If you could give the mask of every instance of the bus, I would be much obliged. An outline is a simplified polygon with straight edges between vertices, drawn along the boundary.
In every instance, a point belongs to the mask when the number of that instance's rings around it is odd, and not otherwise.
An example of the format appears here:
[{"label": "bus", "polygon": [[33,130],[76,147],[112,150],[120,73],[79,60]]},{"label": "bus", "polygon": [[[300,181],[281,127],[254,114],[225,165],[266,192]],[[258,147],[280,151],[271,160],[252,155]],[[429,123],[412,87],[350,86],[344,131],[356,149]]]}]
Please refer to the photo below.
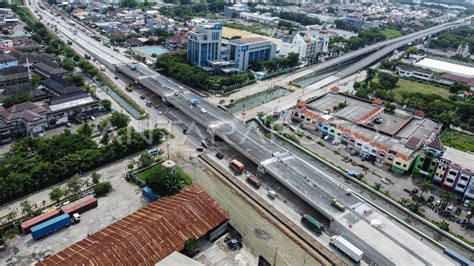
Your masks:
[{"label": "bus", "polygon": [[324,226],[317,220],[313,217],[309,215],[305,214],[307,215],[303,215],[301,219],[302,224],[303,224],[308,227],[313,231],[317,233],[321,233],[324,229]]},{"label": "bus", "polygon": [[229,162],[229,167],[237,174],[242,174],[244,170],[244,165],[242,163],[235,159],[234,159]]},{"label": "bus", "polygon": [[261,181],[258,178],[251,174],[247,174],[246,177],[246,181],[257,189],[259,189],[261,185]]}]

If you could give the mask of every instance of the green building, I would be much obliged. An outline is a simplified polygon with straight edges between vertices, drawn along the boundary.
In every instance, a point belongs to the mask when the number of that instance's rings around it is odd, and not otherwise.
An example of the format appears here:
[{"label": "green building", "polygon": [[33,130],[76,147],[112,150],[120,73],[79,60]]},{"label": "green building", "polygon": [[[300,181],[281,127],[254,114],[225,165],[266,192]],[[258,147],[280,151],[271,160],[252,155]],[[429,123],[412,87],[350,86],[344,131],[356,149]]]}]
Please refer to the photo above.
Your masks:
[{"label": "green building", "polygon": [[427,178],[432,178],[437,168],[438,163],[438,159],[442,156],[444,151],[442,141],[437,137],[430,142],[430,143],[425,145],[421,151],[416,159],[415,164],[413,170],[413,176],[421,176]]}]

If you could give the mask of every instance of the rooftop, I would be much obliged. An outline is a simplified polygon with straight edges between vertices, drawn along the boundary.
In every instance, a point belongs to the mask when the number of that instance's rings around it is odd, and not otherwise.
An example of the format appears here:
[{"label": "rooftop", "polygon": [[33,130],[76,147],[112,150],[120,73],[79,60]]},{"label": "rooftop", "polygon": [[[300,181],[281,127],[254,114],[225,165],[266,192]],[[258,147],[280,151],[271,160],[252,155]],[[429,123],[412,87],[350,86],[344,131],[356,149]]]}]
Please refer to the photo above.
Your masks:
[{"label": "rooftop", "polygon": [[250,44],[263,42],[267,42],[269,41],[262,37],[246,37],[248,38],[234,39],[233,39],[228,42],[240,45],[245,44]]},{"label": "rooftop", "polygon": [[445,149],[444,153],[442,157],[451,161],[452,162],[454,162],[459,165],[463,168],[468,169],[472,171],[474,171],[474,164],[473,166],[474,158],[474,154],[461,151],[460,150],[449,147],[445,147]]},{"label": "rooftop", "polygon": [[163,259],[175,251],[181,251],[184,247],[184,242],[192,236],[201,237],[211,230],[228,220],[228,214],[207,194],[199,186],[193,186],[180,193],[169,197],[165,197],[146,206],[79,242],[47,258],[37,265],[147,265],[154,264]]},{"label": "rooftop", "polygon": [[425,58],[414,64],[417,66],[430,69],[434,71],[441,72],[449,73],[469,78],[474,78],[474,68],[462,65],[452,63],[434,59],[429,58]]}]

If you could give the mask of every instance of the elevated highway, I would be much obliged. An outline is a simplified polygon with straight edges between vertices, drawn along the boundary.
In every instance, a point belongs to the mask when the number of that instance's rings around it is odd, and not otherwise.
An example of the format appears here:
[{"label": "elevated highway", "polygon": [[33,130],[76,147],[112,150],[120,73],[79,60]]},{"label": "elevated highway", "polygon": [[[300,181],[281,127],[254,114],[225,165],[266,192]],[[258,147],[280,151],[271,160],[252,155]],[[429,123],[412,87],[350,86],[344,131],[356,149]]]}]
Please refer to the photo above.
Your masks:
[{"label": "elevated highway", "polygon": [[342,78],[349,76],[375,63],[395,50],[400,48],[413,42],[449,29],[469,24],[463,20],[459,20],[457,21],[443,24],[410,34],[367,46],[358,50],[347,53],[335,58],[315,65],[311,67],[312,73],[306,75],[293,80],[293,82],[303,87],[310,86],[313,82],[306,82],[304,81],[314,76],[334,68],[344,65],[349,62],[357,61],[336,74],[337,77]]},{"label": "elevated highway", "polygon": [[[59,31],[69,37],[74,42],[99,60],[160,96],[165,101],[177,108],[214,134],[225,141],[256,164],[261,171],[269,173],[309,204],[331,220],[331,229],[339,234],[343,234],[353,243],[364,251],[369,261],[379,264],[394,265],[419,265],[423,264],[444,265],[454,265],[452,261],[442,254],[440,250],[429,245],[388,219],[355,194],[346,195],[347,188],[325,172],[294,155],[245,125],[233,117],[177,83],[172,81],[140,63],[135,70],[129,67],[130,60],[126,59],[111,49],[104,47],[84,34],[73,35],[66,26],[60,24]],[[334,208],[330,203],[334,197],[346,207],[344,212]],[[384,226],[375,227],[370,224],[375,219],[382,221]],[[191,99],[198,99],[200,103],[196,106],[191,104]],[[40,10],[45,15],[49,14],[45,11]],[[208,112],[202,112],[200,108],[204,109]]]}]

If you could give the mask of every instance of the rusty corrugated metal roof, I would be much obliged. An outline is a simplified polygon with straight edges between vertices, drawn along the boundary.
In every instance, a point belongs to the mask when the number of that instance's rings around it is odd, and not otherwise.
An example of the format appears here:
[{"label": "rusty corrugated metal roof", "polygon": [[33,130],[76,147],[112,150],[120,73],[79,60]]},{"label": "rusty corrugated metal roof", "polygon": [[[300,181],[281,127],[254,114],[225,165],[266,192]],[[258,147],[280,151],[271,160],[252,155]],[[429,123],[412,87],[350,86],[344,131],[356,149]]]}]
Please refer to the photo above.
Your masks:
[{"label": "rusty corrugated metal roof", "polygon": [[228,214],[206,193],[199,186],[193,186],[174,196],[162,198],[135,212],[79,242],[47,258],[37,265],[153,265],[173,252],[182,250],[186,240],[194,236],[198,238],[230,218]]}]

